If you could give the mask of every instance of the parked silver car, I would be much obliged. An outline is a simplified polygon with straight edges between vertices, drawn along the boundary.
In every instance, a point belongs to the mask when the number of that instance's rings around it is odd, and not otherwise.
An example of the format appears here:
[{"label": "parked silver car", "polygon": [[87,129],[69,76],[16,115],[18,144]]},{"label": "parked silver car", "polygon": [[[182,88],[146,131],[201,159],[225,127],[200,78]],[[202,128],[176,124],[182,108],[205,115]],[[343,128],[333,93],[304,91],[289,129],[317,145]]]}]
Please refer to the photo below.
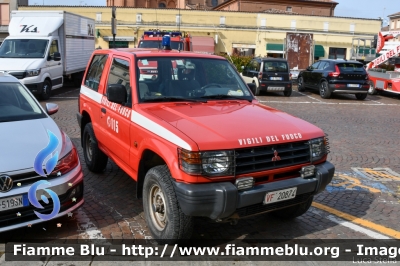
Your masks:
[{"label": "parked silver car", "polygon": [[47,103],[45,111],[29,91],[14,77],[4,73],[0,73],[0,232],[6,231],[21,227],[30,227],[38,223],[68,214],[83,205],[83,173],[76,148],[66,134],[62,132],[50,116],[58,111],[58,105]]}]

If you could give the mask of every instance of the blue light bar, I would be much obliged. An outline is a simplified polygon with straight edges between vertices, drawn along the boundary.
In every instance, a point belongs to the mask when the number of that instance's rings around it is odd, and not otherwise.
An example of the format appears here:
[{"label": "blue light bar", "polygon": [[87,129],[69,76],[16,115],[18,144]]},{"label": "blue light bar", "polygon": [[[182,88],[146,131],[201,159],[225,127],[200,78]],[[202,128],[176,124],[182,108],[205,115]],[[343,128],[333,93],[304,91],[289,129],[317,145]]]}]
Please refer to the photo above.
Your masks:
[{"label": "blue light bar", "polygon": [[161,37],[165,35],[170,35],[172,37],[183,36],[181,32],[177,31],[171,32],[173,31],[146,31],[145,30],[144,35],[156,37]]},{"label": "blue light bar", "polygon": [[171,50],[171,45],[170,36],[168,35],[164,35],[162,39],[162,45],[164,50]]}]

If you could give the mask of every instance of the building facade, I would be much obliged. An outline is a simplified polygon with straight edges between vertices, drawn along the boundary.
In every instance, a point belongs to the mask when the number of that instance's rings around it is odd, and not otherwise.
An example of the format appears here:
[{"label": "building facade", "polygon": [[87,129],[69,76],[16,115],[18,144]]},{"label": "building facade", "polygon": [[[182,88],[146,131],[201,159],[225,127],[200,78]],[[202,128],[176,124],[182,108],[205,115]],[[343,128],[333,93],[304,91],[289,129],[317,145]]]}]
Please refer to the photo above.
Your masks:
[{"label": "building facade", "polygon": [[[116,42],[116,47],[136,47],[145,30],[157,28],[163,30],[178,30],[186,32],[194,36],[210,36],[215,39],[216,54],[227,54],[238,53],[253,56],[262,56],[285,57],[285,39],[287,33],[309,33],[313,34],[314,53],[315,59],[330,58],[339,58],[350,59],[353,38],[371,38],[380,31],[381,21],[377,19],[368,19],[314,16],[287,14],[280,14],[221,11],[188,10],[166,9],[134,8],[117,8],[117,18],[118,22]],[[63,10],[96,19],[96,48],[109,48],[112,40],[111,25],[111,7],[32,6],[20,7],[20,10]]]},{"label": "building facade", "polygon": [[329,16],[334,16],[334,9],[338,3],[331,0],[251,0],[107,0],[106,5],[109,6],[125,7],[148,8],[174,8],[187,9],[210,10],[224,10],[250,12],[265,12],[284,13],[286,12],[294,14]]},{"label": "building facade", "polygon": [[0,43],[3,42],[4,38],[8,36],[8,27],[10,19],[10,13],[12,10],[16,10],[18,7],[18,5],[28,5],[28,0],[0,0]]},{"label": "building facade", "polygon": [[400,12],[398,12],[388,16],[390,20],[389,23],[388,28],[389,26],[389,31],[394,32],[395,32],[395,37],[397,34],[397,38],[394,38],[396,39],[392,41],[400,41]]}]

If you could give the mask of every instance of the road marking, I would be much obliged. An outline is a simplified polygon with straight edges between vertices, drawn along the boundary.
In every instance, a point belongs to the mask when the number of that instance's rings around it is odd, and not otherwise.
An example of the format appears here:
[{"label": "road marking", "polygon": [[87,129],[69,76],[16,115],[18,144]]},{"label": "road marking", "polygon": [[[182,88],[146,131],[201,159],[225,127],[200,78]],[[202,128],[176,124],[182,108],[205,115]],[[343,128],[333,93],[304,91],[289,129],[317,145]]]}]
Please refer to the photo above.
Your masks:
[{"label": "road marking", "polygon": [[280,101],[267,101],[259,100],[259,102],[264,103],[276,103],[291,104],[289,103],[298,104],[317,104],[336,105],[353,105],[372,106],[400,106],[400,104],[384,104],[366,103],[356,103],[358,102],[350,103],[343,103],[333,102],[335,103],[329,102],[331,103],[325,102],[321,102],[323,101],[317,102],[298,102]]},{"label": "road marking", "polygon": [[299,93],[299,94],[307,97],[322,103],[323,101],[320,100],[311,96],[305,94],[298,91],[297,93]]},{"label": "road marking", "polygon": [[400,232],[390,228],[377,224],[361,218],[359,218],[350,214],[345,213],[325,205],[315,202],[313,202],[312,205],[314,207],[325,211],[335,215],[346,220],[351,221],[351,222],[373,230],[378,232],[396,239],[400,239]]},{"label": "road marking", "polygon": [[329,185],[336,187],[346,186],[345,187],[346,189],[349,188],[359,187],[364,188],[368,190],[372,193],[380,193],[381,191],[381,190],[371,187],[363,185],[362,185],[360,180],[356,178],[341,174],[339,174],[335,175],[339,177],[344,179],[346,180],[340,183],[332,183]]},{"label": "road marking", "polygon": [[[106,239],[102,234],[101,232],[95,225],[81,208],[79,209],[78,209],[76,217],[78,221],[78,231],[87,235],[89,240],[100,239]],[[104,244],[110,244],[107,240]]]},{"label": "road marking", "polygon": [[363,177],[364,177],[371,180],[378,181],[400,181],[400,175],[394,171],[389,168],[359,168],[353,167],[352,170],[354,171]]},{"label": "road marking", "polygon": [[351,222],[346,221],[338,217],[333,215],[329,215],[327,216],[320,210],[312,207],[310,211],[313,213],[325,218],[333,222],[345,227],[349,228],[353,230],[364,234],[372,238],[377,239],[391,239],[391,238],[373,231],[360,226],[355,224]]}]

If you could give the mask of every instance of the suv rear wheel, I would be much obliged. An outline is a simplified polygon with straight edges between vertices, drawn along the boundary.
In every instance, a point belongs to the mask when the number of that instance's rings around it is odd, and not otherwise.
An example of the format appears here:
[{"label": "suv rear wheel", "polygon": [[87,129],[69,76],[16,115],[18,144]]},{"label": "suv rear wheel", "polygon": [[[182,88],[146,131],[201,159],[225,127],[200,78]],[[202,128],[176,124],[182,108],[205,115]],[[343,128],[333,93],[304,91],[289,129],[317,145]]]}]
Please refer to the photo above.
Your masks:
[{"label": "suv rear wheel", "polygon": [[320,84],[319,88],[320,96],[325,99],[329,99],[331,96],[331,92],[329,90],[328,86],[328,82],[326,81],[322,81]]},{"label": "suv rear wheel", "polygon": [[292,88],[288,89],[290,90],[286,90],[283,92],[284,96],[289,97],[291,96],[292,92]]},{"label": "suv rear wheel", "polygon": [[356,93],[355,96],[357,99],[358,100],[365,100],[367,96],[367,93]]},{"label": "suv rear wheel", "polygon": [[307,212],[309,208],[310,208],[313,201],[313,196],[311,196],[307,201],[297,205],[282,209],[272,212],[273,215],[280,218],[287,219],[293,219],[297,217],[302,215]]},{"label": "suv rear wheel", "polygon": [[180,208],[174,189],[170,172],[166,165],[161,165],[151,168],[146,174],[143,186],[143,207],[146,221],[155,240],[156,238],[160,243],[182,239],[189,239],[191,236],[193,228],[193,218],[184,214]]},{"label": "suv rear wheel", "polygon": [[300,92],[304,92],[305,90],[304,82],[303,77],[299,77],[298,80],[298,91]]},{"label": "suv rear wheel", "polygon": [[92,123],[87,123],[84,128],[83,136],[82,141],[83,147],[83,151],[86,164],[89,170],[93,172],[102,172],[106,168],[108,157],[99,149],[97,140],[92,127]]}]

